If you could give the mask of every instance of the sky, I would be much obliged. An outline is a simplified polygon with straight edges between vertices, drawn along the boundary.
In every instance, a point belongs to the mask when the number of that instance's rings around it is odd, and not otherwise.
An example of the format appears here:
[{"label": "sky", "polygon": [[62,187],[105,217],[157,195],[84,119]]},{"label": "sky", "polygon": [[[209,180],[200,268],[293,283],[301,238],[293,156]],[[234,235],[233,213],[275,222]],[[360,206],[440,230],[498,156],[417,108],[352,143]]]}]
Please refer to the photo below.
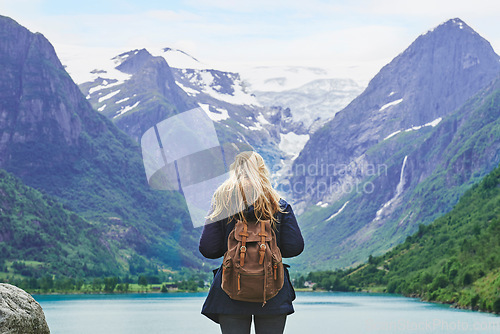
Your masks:
[{"label": "sky", "polygon": [[378,70],[412,43],[419,35],[449,19],[459,17],[491,43],[496,52],[500,54],[500,1],[484,0],[467,1],[459,0],[420,0],[416,1],[386,0],[370,1],[364,0],[340,1],[306,0],[211,0],[88,0],[84,1],[64,0],[0,0],[0,15],[9,16],[32,31],[44,34],[55,47],[62,61],[76,61],[89,67],[101,57],[111,57],[119,53],[134,49],[168,47],[178,48],[219,69],[237,70],[246,66],[274,66],[278,65],[311,66],[332,69],[333,76],[353,78],[365,82],[376,74]]}]

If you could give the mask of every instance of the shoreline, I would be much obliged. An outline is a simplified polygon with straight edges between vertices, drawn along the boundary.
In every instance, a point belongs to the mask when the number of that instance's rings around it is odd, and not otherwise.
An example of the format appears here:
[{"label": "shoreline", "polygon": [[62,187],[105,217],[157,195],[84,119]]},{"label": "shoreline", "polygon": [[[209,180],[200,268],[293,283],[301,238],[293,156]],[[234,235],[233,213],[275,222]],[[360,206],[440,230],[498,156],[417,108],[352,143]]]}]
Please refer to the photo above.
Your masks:
[{"label": "shoreline", "polygon": [[450,309],[451,308],[462,310],[470,311],[489,314],[495,315],[500,317],[500,312],[496,312],[487,310],[483,310],[478,307],[473,308],[470,306],[463,306],[459,305],[455,302],[451,302],[435,301],[427,300],[416,294],[408,295],[401,294],[397,293],[390,293],[382,291],[378,289],[374,290],[347,291],[329,291],[321,289],[312,290],[310,287],[305,289],[295,289],[296,292],[319,292],[317,293],[326,292],[349,293],[379,294],[386,295],[394,295],[407,298],[418,299],[418,301],[428,303],[444,305],[448,305]]},{"label": "shoreline", "polygon": [[[477,307],[473,308],[469,306],[461,306],[456,303],[426,300],[417,295],[406,295],[394,293],[391,294],[386,292],[380,291],[363,290],[359,291],[330,291],[319,289],[314,290],[311,288],[296,288],[295,291],[300,293],[302,292],[325,293],[357,293],[379,295],[394,295],[408,298],[417,299],[421,302],[436,304],[447,305],[451,308],[482,313],[491,314],[496,316],[500,316],[500,313],[486,310],[482,310]],[[155,290],[145,291],[114,292],[84,292],[80,291],[70,292],[59,292],[35,293],[27,292],[33,296],[56,296],[79,295],[133,295],[156,294],[186,294],[205,293],[209,291],[209,288],[204,288],[197,291],[173,291],[163,292]]]},{"label": "shoreline", "polygon": [[197,291],[186,291],[182,290],[163,292],[157,290],[139,291],[116,292],[96,291],[76,291],[54,292],[34,292],[27,290],[25,291],[31,295],[49,296],[70,295],[125,295],[148,294],[164,294],[169,295],[167,294],[188,293],[197,293],[208,292],[208,289],[201,289]]},{"label": "shoreline", "polygon": [[[153,294],[178,294],[185,293],[189,294],[200,293],[205,293],[209,291],[209,288],[199,288],[195,291],[183,290],[175,290],[161,291],[161,286],[155,285],[142,291],[114,291],[110,292],[102,291],[88,291],[90,290],[82,291],[52,291],[48,292],[38,291],[32,291],[26,290],[30,295],[37,296],[54,296],[77,295],[130,295]],[[391,294],[384,291],[384,287],[377,287],[373,289],[362,289],[358,291],[330,291],[322,289],[314,289],[309,287],[307,288],[293,288],[297,292],[305,292],[322,293],[326,292],[349,293],[379,294],[392,295],[417,299],[421,302],[424,302],[436,304],[447,305],[451,308],[476,312],[491,314],[496,316],[500,316],[500,311],[499,313],[492,311],[480,309],[478,306],[474,307],[468,306],[462,306],[455,302],[448,302],[427,300],[416,294],[408,295],[393,293]]]}]

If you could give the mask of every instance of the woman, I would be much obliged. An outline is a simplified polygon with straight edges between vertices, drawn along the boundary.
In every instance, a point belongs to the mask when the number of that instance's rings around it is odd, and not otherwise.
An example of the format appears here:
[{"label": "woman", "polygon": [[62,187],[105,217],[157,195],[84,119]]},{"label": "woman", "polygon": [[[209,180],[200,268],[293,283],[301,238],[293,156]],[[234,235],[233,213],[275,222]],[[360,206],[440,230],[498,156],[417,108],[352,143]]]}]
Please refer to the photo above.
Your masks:
[{"label": "woman", "polygon": [[[257,152],[242,152],[236,156],[234,163],[230,167],[230,177],[216,191],[213,197],[212,209],[207,218],[200,241],[199,250],[207,258],[215,259],[223,256],[227,249],[228,236],[233,229],[237,220],[252,222],[258,219],[270,220],[276,236],[276,241],[283,257],[293,257],[298,255],[302,252],[304,245],[302,236],[291,206],[273,189],[269,179],[269,172],[262,157]],[[216,269],[213,283],[202,309],[202,314],[220,324],[223,334],[231,334],[250,333],[251,324],[253,315],[256,334],[273,333],[283,333],[287,315],[294,312],[292,302],[295,298],[295,293],[289,279],[289,275],[285,265],[285,275],[283,287],[276,296],[268,300],[264,307],[259,303],[232,300],[221,288],[222,268]]]}]

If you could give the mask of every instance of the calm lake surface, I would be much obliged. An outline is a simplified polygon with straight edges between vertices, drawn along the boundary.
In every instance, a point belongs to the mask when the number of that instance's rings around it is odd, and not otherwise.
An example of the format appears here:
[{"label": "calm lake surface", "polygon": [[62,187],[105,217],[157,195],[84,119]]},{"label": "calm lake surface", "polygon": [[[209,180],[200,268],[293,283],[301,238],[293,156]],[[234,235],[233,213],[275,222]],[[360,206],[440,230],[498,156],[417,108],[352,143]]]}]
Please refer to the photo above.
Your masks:
[{"label": "calm lake surface", "polygon": [[[321,293],[303,292],[298,294],[294,304],[296,312],[288,317],[285,332],[291,334],[340,333],[344,334],[383,333],[500,333],[500,317],[483,313],[453,309],[446,306],[421,302],[415,299],[390,295],[355,293]],[[126,334],[195,333],[212,334],[220,333],[218,325],[199,313],[207,293],[173,293],[165,294],[93,295],[34,296],[43,308],[52,334]]]}]

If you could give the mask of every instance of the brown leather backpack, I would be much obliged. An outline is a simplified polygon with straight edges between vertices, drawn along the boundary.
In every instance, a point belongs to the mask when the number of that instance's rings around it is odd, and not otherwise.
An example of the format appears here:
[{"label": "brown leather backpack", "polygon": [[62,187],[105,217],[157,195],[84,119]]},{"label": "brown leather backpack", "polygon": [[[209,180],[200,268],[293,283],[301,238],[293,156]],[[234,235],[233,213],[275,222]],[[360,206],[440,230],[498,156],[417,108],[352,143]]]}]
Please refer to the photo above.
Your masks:
[{"label": "brown leather backpack", "polygon": [[236,300],[252,302],[263,302],[262,306],[279,292],[283,285],[284,281],[284,272],[281,253],[276,241],[276,236],[270,224],[270,220],[262,220],[246,222],[238,220],[234,228],[230,233],[228,239],[228,249],[224,255],[222,267],[222,288],[232,299]]}]

